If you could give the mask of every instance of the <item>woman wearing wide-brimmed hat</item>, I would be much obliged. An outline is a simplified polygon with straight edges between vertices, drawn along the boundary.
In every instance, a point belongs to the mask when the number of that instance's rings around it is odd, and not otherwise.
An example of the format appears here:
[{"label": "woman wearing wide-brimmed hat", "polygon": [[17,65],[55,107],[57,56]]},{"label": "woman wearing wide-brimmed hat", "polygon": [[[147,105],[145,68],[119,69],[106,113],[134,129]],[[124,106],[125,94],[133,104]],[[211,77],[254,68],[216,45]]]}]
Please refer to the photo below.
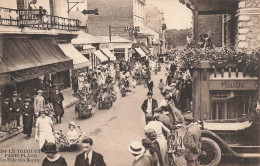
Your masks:
[{"label": "woman wearing wide-brimmed hat", "polygon": [[58,154],[57,151],[56,144],[54,143],[46,143],[43,148],[42,151],[44,151],[46,155],[46,156],[43,161],[42,164],[42,166],[67,166],[67,164],[65,158]]}]

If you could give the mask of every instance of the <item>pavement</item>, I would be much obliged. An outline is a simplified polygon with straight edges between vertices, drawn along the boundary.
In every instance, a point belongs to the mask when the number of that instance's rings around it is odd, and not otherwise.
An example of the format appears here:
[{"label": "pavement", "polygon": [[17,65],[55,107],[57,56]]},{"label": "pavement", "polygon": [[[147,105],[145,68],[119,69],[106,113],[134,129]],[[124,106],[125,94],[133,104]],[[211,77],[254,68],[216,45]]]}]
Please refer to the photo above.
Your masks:
[{"label": "pavement", "polygon": [[[78,100],[77,98],[73,96],[73,89],[69,88],[69,89],[62,90],[61,93],[63,94],[64,98],[63,105],[64,109],[66,109],[74,105]],[[23,129],[23,127],[17,127],[19,128],[15,131],[11,133],[5,132],[0,132],[0,142],[2,142],[8,139],[13,138],[13,137],[18,135],[18,134],[22,133]],[[22,120],[21,123],[22,125]]]}]

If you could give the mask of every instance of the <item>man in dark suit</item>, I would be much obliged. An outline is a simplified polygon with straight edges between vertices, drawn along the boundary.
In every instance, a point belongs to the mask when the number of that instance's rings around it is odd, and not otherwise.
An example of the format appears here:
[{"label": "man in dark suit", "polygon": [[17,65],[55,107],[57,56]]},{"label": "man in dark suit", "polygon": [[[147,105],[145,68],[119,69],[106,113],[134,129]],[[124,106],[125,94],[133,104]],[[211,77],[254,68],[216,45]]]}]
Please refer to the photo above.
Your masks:
[{"label": "man in dark suit", "polygon": [[145,114],[146,115],[148,113],[154,114],[154,109],[158,107],[158,105],[157,100],[152,98],[152,95],[154,95],[150,92],[148,92],[147,95],[148,99],[144,100],[143,104],[142,104],[141,108]]},{"label": "man in dark suit", "polygon": [[150,79],[152,78],[149,78],[147,84],[147,85],[149,92],[153,93],[151,92],[153,92],[153,88],[154,84],[152,80]]},{"label": "man in dark suit", "polygon": [[82,147],[84,151],[84,152],[76,156],[76,158],[74,166],[106,166],[102,155],[92,150],[93,140],[91,138],[87,138],[82,140]]},{"label": "man in dark suit", "polygon": [[35,116],[34,113],[34,109],[32,105],[30,105],[31,100],[32,99],[28,98],[24,100],[26,101],[25,102],[23,106],[22,105],[22,109],[21,112],[22,110],[23,120],[23,133],[27,135],[26,140],[30,139],[32,131],[33,123],[33,117]]}]

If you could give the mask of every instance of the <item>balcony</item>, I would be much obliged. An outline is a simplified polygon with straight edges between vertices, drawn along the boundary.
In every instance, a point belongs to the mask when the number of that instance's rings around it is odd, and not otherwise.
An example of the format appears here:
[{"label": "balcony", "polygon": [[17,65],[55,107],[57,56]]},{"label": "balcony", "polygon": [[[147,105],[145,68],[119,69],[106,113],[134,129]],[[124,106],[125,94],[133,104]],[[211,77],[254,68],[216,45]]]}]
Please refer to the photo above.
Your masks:
[{"label": "balcony", "polygon": [[44,10],[40,9],[32,10],[18,10],[0,7],[0,26],[5,26],[9,27],[9,26],[21,28],[27,27],[31,29],[44,30],[63,30],[72,32],[75,31],[79,31],[80,25],[80,21],[76,19],[71,19],[57,16],[49,15],[44,14]]}]

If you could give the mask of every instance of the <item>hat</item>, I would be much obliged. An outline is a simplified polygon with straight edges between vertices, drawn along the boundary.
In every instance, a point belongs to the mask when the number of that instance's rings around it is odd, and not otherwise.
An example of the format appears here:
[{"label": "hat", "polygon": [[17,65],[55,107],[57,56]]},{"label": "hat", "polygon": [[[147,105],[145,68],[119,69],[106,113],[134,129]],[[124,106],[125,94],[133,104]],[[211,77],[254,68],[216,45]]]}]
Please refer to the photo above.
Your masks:
[{"label": "hat", "polygon": [[69,124],[69,126],[73,126],[76,127],[76,123],[73,121],[72,120]]},{"label": "hat", "polygon": [[42,90],[38,90],[37,93],[43,93],[43,91]]},{"label": "hat", "polygon": [[5,102],[9,102],[9,98],[5,98],[4,101]]},{"label": "hat", "polygon": [[152,96],[154,94],[152,92],[148,92],[147,95],[148,96]]},{"label": "hat", "polygon": [[147,121],[151,121],[155,119],[154,118],[152,114],[151,113],[147,113],[145,116],[145,117]]},{"label": "hat", "polygon": [[159,107],[158,107],[154,109],[154,113],[158,112],[162,112],[162,109]]},{"label": "hat", "polygon": [[44,114],[45,114],[47,113],[43,110],[40,110],[39,113],[39,115]]},{"label": "hat", "polygon": [[60,90],[59,86],[55,86],[55,90]]},{"label": "hat", "polygon": [[147,149],[151,148],[152,142],[150,139],[146,138],[142,140],[142,145]]},{"label": "hat", "polygon": [[176,83],[173,83],[169,86],[171,87],[175,87],[176,85]]},{"label": "hat", "polygon": [[171,90],[171,89],[168,85],[167,87],[166,85],[165,90]]},{"label": "hat", "polygon": [[148,138],[153,141],[154,140],[157,138],[157,135],[154,129],[149,128],[149,130],[148,128],[145,132],[145,134],[147,137]]},{"label": "hat", "polygon": [[23,101],[27,102],[31,102],[31,99],[29,98],[27,98]]},{"label": "hat", "polygon": [[56,145],[55,143],[50,142],[48,143],[47,143],[43,146],[46,146],[44,148],[44,152],[47,153],[56,153],[57,152]]},{"label": "hat", "polygon": [[168,95],[165,95],[165,99],[171,99],[171,95],[170,94],[166,94]]},{"label": "hat", "polygon": [[133,154],[140,154],[144,153],[145,149],[142,145],[141,142],[137,141],[135,141],[131,142],[132,143],[128,146],[128,150]]},{"label": "hat", "polygon": [[13,90],[13,93],[17,93],[16,89],[14,92]]},{"label": "hat", "polygon": [[195,119],[191,116],[193,115],[188,114],[186,115],[184,115],[184,120],[189,121],[193,121]]}]

